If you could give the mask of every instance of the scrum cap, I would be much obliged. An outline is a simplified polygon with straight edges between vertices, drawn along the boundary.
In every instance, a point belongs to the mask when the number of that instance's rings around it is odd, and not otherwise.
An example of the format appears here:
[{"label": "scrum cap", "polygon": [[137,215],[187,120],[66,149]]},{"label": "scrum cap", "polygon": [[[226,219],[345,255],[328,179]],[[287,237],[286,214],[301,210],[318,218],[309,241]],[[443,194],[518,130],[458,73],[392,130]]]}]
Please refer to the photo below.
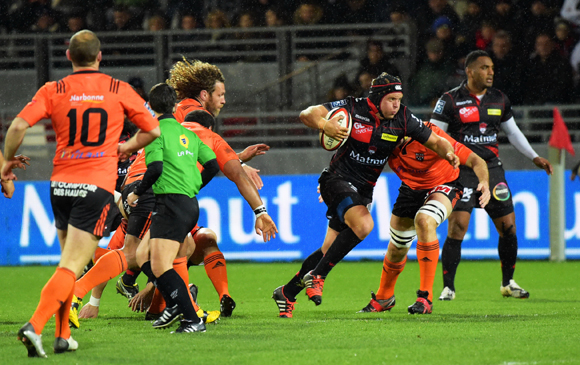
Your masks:
[{"label": "scrum cap", "polygon": [[376,78],[372,82],[368,99],[380,110],[380,104],[383,97],[388,94],[395,92],[403,92],[402,83],[399,77],[391,75],[385,72],[383,72]]}]

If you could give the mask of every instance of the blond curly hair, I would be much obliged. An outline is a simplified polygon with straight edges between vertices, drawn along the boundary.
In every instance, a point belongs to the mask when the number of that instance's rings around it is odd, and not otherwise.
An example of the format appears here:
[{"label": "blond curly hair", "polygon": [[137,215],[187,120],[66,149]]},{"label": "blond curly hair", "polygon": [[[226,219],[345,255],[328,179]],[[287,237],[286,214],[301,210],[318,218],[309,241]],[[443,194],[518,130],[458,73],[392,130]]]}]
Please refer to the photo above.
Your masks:
[{"label": "blond curly hair", "polygon": [[184,57],[182,61],[178,61],[170,70],[170,77],[165,82],[174,88],[177,94],[179,100],[187,98],[197,98],[203,89],[211,94],[215,90],[215,86],[217,82],[225,83],[225,79],[222,72],[217,66],[198,60],[189,61]]}]

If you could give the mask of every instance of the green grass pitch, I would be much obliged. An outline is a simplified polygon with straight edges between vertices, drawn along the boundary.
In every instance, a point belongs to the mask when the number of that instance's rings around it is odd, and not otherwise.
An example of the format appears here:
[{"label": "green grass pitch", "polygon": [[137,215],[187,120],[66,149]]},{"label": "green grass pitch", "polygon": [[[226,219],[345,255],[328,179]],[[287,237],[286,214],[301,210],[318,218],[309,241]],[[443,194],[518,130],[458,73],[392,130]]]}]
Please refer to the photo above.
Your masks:
[{"label": "green grass pitch", "polygon": [[[208,325],[207,332],[181,335],[170,334],[170,330],[153,330],[142,313],[133,313],[128,309],[126,299],[115,293],[114,282],[110,283],[104,294],[98,319],[81,320],[81,328],[73,331],[73,337],[80,343],[77,352],[56,355],[52,353],[54,319],[49,321],[43,332],[43,343],[49,359],[27,359],[25,347],[16,340],[17,331],[31,316],[37,304],[42,287],[54,271],[54,267],[0,267],[3,290],[0,295],[0,364],[38,363],[57,364],[384,364],[580,364],[580,262],[555,263],[535,261],[519,261],[515,280],[532,294],[529,300],[503,298],[500,293],[500,270],[498,261],[462,262],[456,282],[457,299],[448,303],[435,300],[433,315],[407,315],[407,306],[414,302],[419,281],[418,264],[410,261],[398,281],[396,291],[397,304],[391,312],[360,314],[356,312],[369,303],[370,291],[378,288],[382,262],[344,262],[337,266],[326,280],[322,305],[317,307],[301,293],[292,319],[277,319],[277,308],[271,297],[273,289],[287,282],[299,269],[301,263],[228,263],[228,270],[231,296],[238,302],[233,316]],[[200,285],[199,303],[205,310],[219,309],[218,297],[202,267],[194,267],[190,269],[190,280]],[[439,266],[434,289],[436,298],[443,287]],[[145,277],[141,274],[139,284],[144,285]]]}]

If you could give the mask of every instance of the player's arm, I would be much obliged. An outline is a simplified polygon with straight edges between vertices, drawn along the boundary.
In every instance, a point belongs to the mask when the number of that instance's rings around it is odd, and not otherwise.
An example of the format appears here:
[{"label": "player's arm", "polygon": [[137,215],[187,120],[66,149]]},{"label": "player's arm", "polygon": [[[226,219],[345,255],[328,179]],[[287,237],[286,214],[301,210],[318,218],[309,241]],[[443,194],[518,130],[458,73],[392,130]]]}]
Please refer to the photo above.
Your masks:
[{"label": "player's arm", "polygon": [[299,117],[303,124],[304,124],[310,128],[324,131],[325,135],[343,140],[348,137],[348,129],[339,125],[338,121],[343,117],[337,115],[329,120],[325,118],[329,110],[323,105],[317,105],[315,106],[311,106],[301,112]]},{"label": "player's arm", "polygon": [[482,193],[479,199],[479,203],[481,208],[485,207],[490,200],[489,179],[489,173],[487,167],[487,163],[480,157],[475,153],[471,152],[465,164],[468,167],[472,168],[478,179],[479,183],[476,190]]},{"label": "player's arm", "polygon": [[127,142],[118,145],[118,154],[121,160],[127,159],[131,154],[148,145],[160,136],[160,130],[159,126],[158,126],[147,132],[140,130],[131,138]]},{"label": "player's arm", "polygon": [[216,159],[215,158],[211,160],[210,160],[201,166],[203,166],[203,170],[201,173],[202,183],[201,188],[205,187],[213,178],[220,170]]},{"label": "player's arm", "polygon": [[153,185],[161,175],[163,171],[163,143],[161,138],[157,138],[145,148],[144,152],[146,157],[147,169],[140,184],[136,186],[133,192],[129,194],[126,200],[130,206],[136,206],[137,199],[153,186]]},{"label": "player's arm", "polygon": [[240,193],[248,203],[256,215],[256,223],[255,228],[257,233],[262,235],[265,243],[271,238],[275,238],[275,235],[278,231],[275,224],[272,219],[267,213],[259,194],[254,184],[247,175],[238,160],[229,160],[224,166],[222,171],[228,179],[235,183]]},{"label": "player's arm", "polygon": [[455,154],[454,149],[450,142],[446,139],[439,136],[435,133],[431,133],[428,140],[423,144],[428,148],[436,153],[443,159],[449,162],[454,168],[458,167],[460,162],[459,157]]},{"label": "player's arm", "polygon": [[20,146],[28,128],[30,127],[29,123],[21,117],[16,117],[8,129],[5,139],[4,157],[2,162],[1,179],[4,180],[16,180],[16,177],[12,171],[12,169],[19,167],[24,167],[24,166],[20,159],[15,156],[16,152]]},{"label": "player's arm", "polygon": [[505,122],[501,123],[501,128],[506,134],[509,141],[518,151],[531,160],[539,168],[545,170],[548,175],[552,174],[553,170],[552,166],[548,160],[539,156],[531,146],[528,141],[515,122],[513,117]]}]

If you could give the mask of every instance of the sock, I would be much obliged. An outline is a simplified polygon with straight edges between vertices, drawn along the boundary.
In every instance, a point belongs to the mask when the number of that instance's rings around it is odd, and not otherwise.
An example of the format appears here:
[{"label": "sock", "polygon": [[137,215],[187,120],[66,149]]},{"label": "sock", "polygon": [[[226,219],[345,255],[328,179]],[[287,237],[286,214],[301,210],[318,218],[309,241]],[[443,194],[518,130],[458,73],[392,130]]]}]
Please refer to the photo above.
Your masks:
[{"label": "sock", "polygon": [[326,277],[335,265],[339,262],[355,247],[362,241],[356,235],[351,228],[347,228],[338,235],[332,245],[313,271],[313,275],[319,275]]},{"label": "sock", "polygon": [[432,302],[433,298],[433,285],[438,262],[439,256],[439,240],[435,240],[427,243],[417,242],[417,258],[419,263],[420,273],[420,290],[429,292],[428,300]]},{"label": "sock", "polygon": [[110,250],[121,249],[124,247],[125,235],[126,237],[127,222],[126,220],[122,220],[122,222],[120,226],[116,229],[107,247]]},{"label": "sock", "polygon": [[501,265],[502,275],[502,286],[507,286],[513,277],[517,258],[518,244],[516,235],[508,235],[499,238],[498,247],[498,251]]},{"label": "sock", "polygon": [[379,288],[377,292],[377,299],[387,299],[391,298],[394,294],[394,289],[399,275],[404,269],[407,259],[405,256],[404,260],[398,263],[394,263],[389,260],[386,254],[383,262],[383,266]]},{"label": "sock", "polygon": [[[166,302],[161,293],[156,287],[155,289],[150,306],[147,311],[148,312],[152,314],[159,314],[165,309],[167,305]],[[170,307],[171,307],[176,304],[172,302],[169,306]]]},{"label": "sock", "polygon": [[441,258],[443,273],[443,283],[444,287],[448,287],[455,292],[454,281],[455,277],[458,266],[461,260],[461,248],[462,240],[452,239],[448,237],[445,241],[442,251]]},{"label": "sock", "polygon": [[60,337],[67,339],[71,337],[71,331],[69,325],[69,314],[71,307],[74,290],[74,287],[72,287],[68,298],[55,314],[55,338]]},{"label": "sock", "polygon": [[112,251],[108,250],[108,253],[102,256],[88,272],[80,279],[76,283],[74,290],[74,295],[81,299],[93,288],[98,285],[108,281],[123,272],[127,266],[126,258],[123,252],[119,250],[114,250]]},{"label": "sock", "polygon": [[304,289],[303,285],[302,280],[305,274],[314,269],[323,256],[321,249],[319,248],[308,256],[303,262],[300,270],[283,288],[283,293],[287,299],[293,302],[296,301],[295,297]]},{"label": "sock", "polygon": [[156,285],[155,280],[156,282],[156,278],[153,273],[151,268],[151,264],[150,261],[146,261],[141,267],[142,272],[148,277],[148,282],[151,282],[155,284],[153,285]]},{"label": "sock", "polygon": [[[158,288],[164,297],[173,299],[174,301],[179,307],[182,312],[184,319],[193,321],[194,323],[198,323],[200,319],[197,315],[192,305],[192,302],[190,294],[186,284],[174,269],[170,269],[157,278]],[[183,262],[186,266],[186,261]]]},{"label": "sock", "polygon": [[[183,281],[186,287],[188,287],[189,281],[189,277],[187,265],[187,257],[183,257],[181,258],[175,259],[173,263],[173,267],[175,271]],[[187,290],[187,294],[188,294],[190,298],[195,311],[197,312],[200,309],[196,302],[193,299],[189,290]]]},{"label": "sock", "polygon": [[226,262],[222,252],[218,251],[208,255],[204,259],[204,266],[206,273],[208,277],[211,281],[214,287],[217,292],[220,299],[225,295],[229,295]]},{"label": "sock", "polygon": [[102,256],[110,252],[110,250],[105,248],[97,247],[95,251],[94,258],[94,262],[98,261]]},{"label": "sock", "polygon": [[130,286],[134,285],[136,282],[137,277],[138,277],[141,272],[141,270],[136,269],[132,270],[128,268],[122,278],[124,284]]},{"label": "sock", "polygon": [[[58,267],[53,275],[45,285],[41,292],[41,295],[39,303],[30,321],[35,330],[35,334],[40,334],[48,321],[67,301],[74,288],[76,276],[71,270],[64,268]],[[70,304],[66,309],[67,313],[70,308]]]}]

